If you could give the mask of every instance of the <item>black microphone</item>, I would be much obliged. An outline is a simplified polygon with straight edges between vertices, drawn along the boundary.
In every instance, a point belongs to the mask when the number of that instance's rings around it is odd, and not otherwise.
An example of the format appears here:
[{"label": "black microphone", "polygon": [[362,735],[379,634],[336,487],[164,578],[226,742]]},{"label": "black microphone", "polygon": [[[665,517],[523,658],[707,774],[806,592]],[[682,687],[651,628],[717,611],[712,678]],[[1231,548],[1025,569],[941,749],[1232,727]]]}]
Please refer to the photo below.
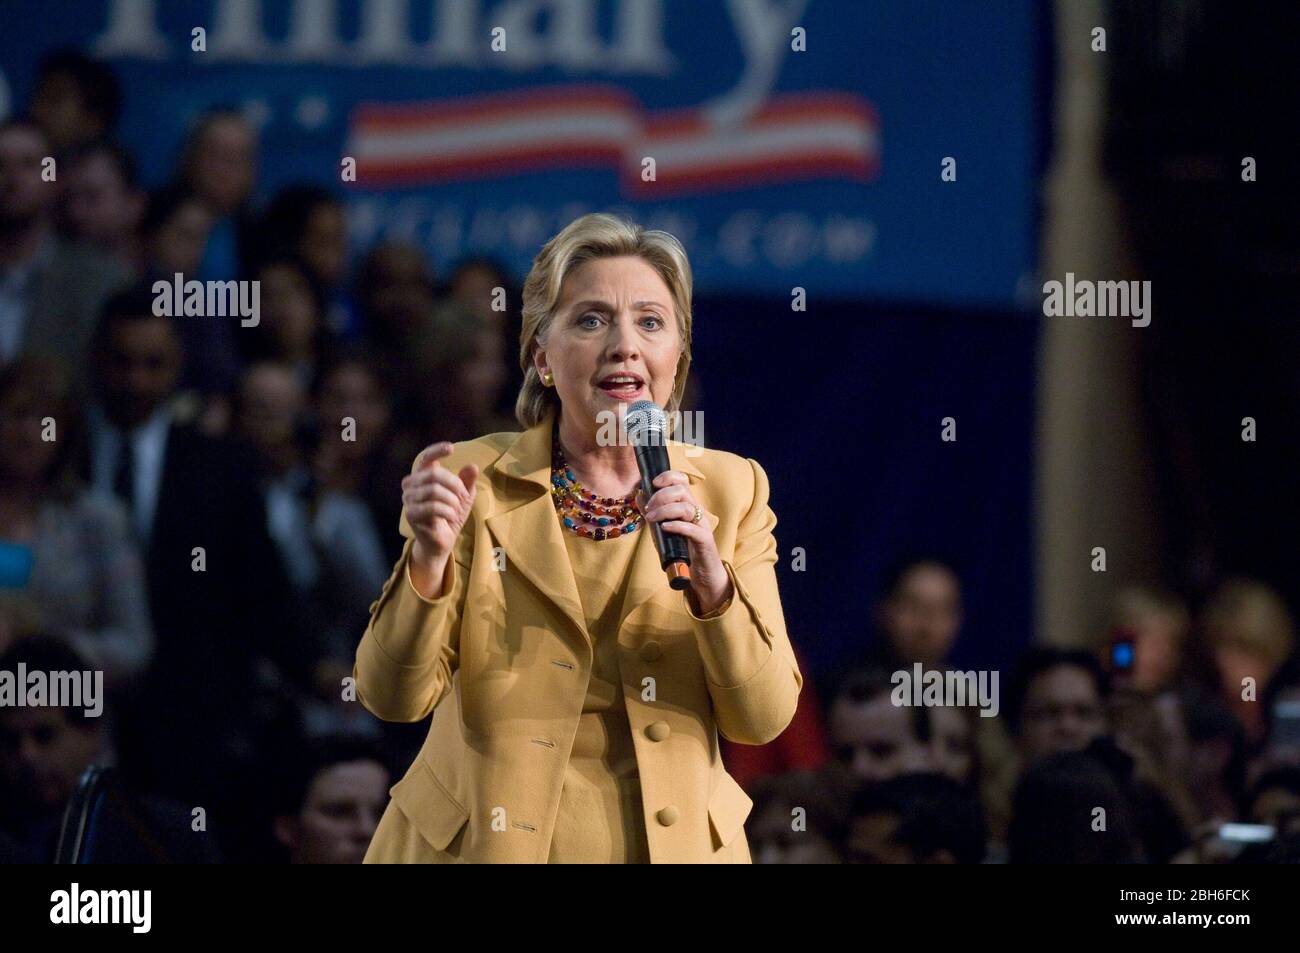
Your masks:
[{"label": "black microphone", "polygon": [[[643,400],[633,403],[628,409],[625,420],[628,437],[633,446],[641,476],[641,486],[647,500],[658,490],[652,483],[659,474],[671,469],[667,445],[667,419],[663,410],[652,401]],[[684,590],[690,587],[690,562],[687,541],[679,535],[667,534],[659,523],[650,523],[649,527],[659,554],[662,568],[666,571],[670,587],[675,590]]]}]

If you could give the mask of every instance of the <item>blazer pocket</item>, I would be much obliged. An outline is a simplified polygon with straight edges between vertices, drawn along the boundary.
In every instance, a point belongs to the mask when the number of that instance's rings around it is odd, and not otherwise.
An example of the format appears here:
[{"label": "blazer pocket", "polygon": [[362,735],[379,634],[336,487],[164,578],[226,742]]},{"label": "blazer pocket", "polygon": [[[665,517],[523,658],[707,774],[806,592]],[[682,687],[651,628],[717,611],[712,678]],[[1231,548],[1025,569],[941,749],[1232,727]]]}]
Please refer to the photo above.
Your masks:
[{"label": "blazer pocket", "polygon": [[715,851],[729,845],[742,828],[751,810],[753,802],[729,773],[723,771],[719,781],[709,800],[708,812]]},{"label": "blazer pocket", "polygon": [[469,813],[444,787],[421,756],[402,779],[392,788],[390,793],[394,801],[427,842],[437,850],[446,850],[469,820]]}]

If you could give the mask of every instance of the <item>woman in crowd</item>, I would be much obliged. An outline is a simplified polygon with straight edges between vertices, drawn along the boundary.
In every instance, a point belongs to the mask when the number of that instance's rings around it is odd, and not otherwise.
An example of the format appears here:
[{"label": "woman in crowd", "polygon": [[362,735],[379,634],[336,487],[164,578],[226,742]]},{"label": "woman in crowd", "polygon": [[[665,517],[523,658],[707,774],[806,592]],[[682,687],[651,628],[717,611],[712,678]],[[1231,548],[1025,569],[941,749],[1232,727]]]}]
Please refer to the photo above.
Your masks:
[{"label": "woman in crowd", "polygon": [[66,639],[97,668],[104,671],[107,684],[116,687],[142,672],[150,661],[153,645],[142,563],[123,510],[116,501],[86,489],[72,475],[72,458],[78,430],[77,412],[63,367],[37,358],[23,358],[0,370],[0,559],[4,586],[31,605],[47,630]]}]

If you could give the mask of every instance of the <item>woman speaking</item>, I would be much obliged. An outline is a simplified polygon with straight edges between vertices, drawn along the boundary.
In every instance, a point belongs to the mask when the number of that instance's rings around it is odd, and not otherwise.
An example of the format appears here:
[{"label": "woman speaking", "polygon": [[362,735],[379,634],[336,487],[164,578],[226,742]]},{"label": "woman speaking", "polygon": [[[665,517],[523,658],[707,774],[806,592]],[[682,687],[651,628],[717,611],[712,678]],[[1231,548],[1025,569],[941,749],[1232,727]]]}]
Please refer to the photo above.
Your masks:
[{"label": "woman speaking", "polygon": [[[793,717],[802,679],[788,641],[774,568],[777,557],[766,475],[754,460],[668,441],[669,466],[645,498],[633,445],[608,438],[610,420],[640,399],[677,411],[690,364],[692,272],[677,239],[598,213],[575,220],[543,247],[524,284],[521,361],[526,377],[515,409],[524,431],[426,447],[403,482],[402,555],[372,609],[354,669],[359,699],[380,719],[410,723],[434,714],[420,755],[397,784],[367,853],[366,862],[747,863],[751,859],[742,826],[752,803],[722,766],[717,735],[754,746],[774,740]],[[690,588],[670,589],[647,522],[684,539],[689,552]]]}]

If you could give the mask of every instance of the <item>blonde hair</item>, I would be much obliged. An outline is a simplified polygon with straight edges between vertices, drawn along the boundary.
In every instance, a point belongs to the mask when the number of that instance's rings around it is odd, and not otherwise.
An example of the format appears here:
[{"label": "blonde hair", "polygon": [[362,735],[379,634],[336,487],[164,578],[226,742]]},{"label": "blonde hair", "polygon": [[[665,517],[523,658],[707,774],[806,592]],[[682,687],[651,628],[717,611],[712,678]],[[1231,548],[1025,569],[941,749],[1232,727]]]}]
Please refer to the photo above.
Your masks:
[{"label": "blonde hair", "polygon": [[1154,617],[1160,618],[1168,624],[1174,636],[1181,644],[1185,639],[1190,622],[1189,613],[1185,604],[1178,596],[1166,591],[1138,584],[1123,586],[1115,596],[1112,615],[1114,623],[1121,626],[1139,626]]},{"label": "blonde hair", "polygon": [[1203,612],[1203,628],[1211,646],[1231,645],[1249,651],[1275,665],[1281,665],[1294,648],[1294,623],[1284,601],[1270,586],[1252,579],[1236,578],[1224,583],[1210,599]]},{"label": "blonde hair", "polygon": [[588,261],[606,257],[636,256],[656,270],[670,292],[682,347],[670,399],[664,409],[671,419],[680,406],[691,361],[692,298],[692,274],[685,250],[676,238],[663,230],[650,230],[606,213],[592,213],[574,220],[546,243],[537,256],[523,286],[520,364],[525,377],[514,409],[519,422],[526,430],[540,423],[552,409],[559,411],[560,400],[554,389],[543,385],[532,358],[536,345],[543,340],[553,319],[565,278],[575,268]]}]

